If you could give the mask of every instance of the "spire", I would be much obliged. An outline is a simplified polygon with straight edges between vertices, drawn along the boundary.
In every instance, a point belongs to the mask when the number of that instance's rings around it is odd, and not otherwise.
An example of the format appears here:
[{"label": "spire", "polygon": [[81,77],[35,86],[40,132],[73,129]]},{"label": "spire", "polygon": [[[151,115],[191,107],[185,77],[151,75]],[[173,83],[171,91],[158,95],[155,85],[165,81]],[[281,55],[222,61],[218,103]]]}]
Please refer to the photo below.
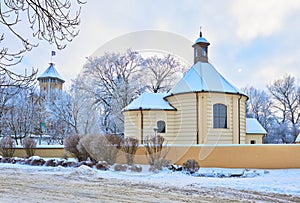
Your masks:
[{"label": "spire", "polygon": [[202,38],[202,33],[201,29],[202,27],[200,25],[200,36],[199,34],[200,38]]},{"label": "spire", "polygon": [[211,44],[203,37],[202,36],[202,32],[201,28],[202,28],[200,25],[200,31],[199,38],[198,38],[193,46],[194,50],[194,62],[195,64],[200,61],[201,62],[208,62],[208,46]]}]

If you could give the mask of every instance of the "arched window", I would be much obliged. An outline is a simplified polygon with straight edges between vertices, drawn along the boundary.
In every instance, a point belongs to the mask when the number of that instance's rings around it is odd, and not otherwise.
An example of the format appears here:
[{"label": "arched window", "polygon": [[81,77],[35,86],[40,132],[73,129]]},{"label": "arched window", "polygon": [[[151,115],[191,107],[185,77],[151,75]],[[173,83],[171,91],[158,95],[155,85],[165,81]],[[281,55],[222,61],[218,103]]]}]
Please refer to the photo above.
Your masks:
[{"label": "arched window", "polygon": [[227,128],[227,109],[226,105],[222,104],[214,104],[213,107],[213,127],[216,128]]},{"label": "arched window", "polygon": [[166,122],[161,120],[157,122],[157,133],[166,133],[165,123]]}]

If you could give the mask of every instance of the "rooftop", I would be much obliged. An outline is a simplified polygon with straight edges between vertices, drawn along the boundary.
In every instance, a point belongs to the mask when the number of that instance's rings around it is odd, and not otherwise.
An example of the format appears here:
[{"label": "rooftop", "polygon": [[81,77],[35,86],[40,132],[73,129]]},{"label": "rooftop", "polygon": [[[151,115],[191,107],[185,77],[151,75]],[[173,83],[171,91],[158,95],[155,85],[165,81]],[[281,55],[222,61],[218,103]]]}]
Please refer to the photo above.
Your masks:
[{"label": "rooftop", "polygon": [[209,45],[209,43],[205,38],[201,37],[199,37],[195,42],[195,44],[200,43],[208,43]]},{"label": "rooftop", "polygon": [[134,100],[127,106],[123,109],[124,111],[137,110],[141,109],[146,110],[175,110],[175,108],[173,107],[165,100],[164,99],[165,94],[163,93],[151,93],[145,92],[136,99]]},{"label": "rooftop", "polygon": [[253,118],[246,118],[246,133],[249,134],[267,134],[267,132],[266,131],[258,121],[257,119]]},{"label": "rooftop", "polygon": [[295,141],[295,142],[299,142],[300,144],[300,133],[299,133]]},{"label": "rooftop", "polygon": [[192,92],[217,92],[228,93],[241,94],[246,95],[243,92],[227,81],[210,63],[202,62],[199,61],[190,68],[190,69],[184,76],[175,86],[175,87],[170,90],[169,94],[176,94]]},{"label": "rooftop", "polygon": [[53,63],[50,63],[50,66],[46,69],[44,73],[42,74],[37,78],[38,80],[44,78],[55,78],[61,80],[62,82],[66,82],[64,80],[59,74],[55,68]]}]

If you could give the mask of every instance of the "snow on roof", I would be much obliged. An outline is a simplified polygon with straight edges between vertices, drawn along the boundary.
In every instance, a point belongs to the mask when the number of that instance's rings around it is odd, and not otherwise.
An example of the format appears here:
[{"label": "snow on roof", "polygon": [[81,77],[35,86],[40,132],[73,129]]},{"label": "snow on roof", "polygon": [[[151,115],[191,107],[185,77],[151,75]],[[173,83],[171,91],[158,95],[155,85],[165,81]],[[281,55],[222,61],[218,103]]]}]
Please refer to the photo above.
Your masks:
[{"label": "snow on roof", "polygon": [[165,94],[163,93],[149,93],[145,92],[136,99],[134,100],[127,106],[123,109],[124,111],[133,110],[143,109],[144,110],[175,110],[164,98]]},{"label": "snow on roof", "polygon": [[246,133],[249,134],[267,134],[267,132],[266,131],[258,121],[257,119],[253,118],[246,118]]},{"label": "snow on roof", "polygon": [[198,42],[207,43],[209,44],[209,42],[205,39],[206,38],[200,37],[196,40],[195,44],[200,43]]},{"label": "snow on roof", "polygon": [[50,65],[43,74],[38,77],[38,79],[45,78],[56,78],[64,82],[63,78],[61,77],[54,67],[54,64],[52,63],[50,63]]},{"label": "snow on roof", "polygon": [[191,92],[199,92],[203,91],[210,92],[220,92],[240,94],[246,95],[244,93],[234,86],[227,81],[210,63],[198,62],[197,63],[193,65],[190,69],[185,75],[176,85],[169,93],[170,94],[175,94]]},{"label": "snow on roof", "polygon": [[300,133],[299,133],[295,141],[296,142],[300,142]]}]

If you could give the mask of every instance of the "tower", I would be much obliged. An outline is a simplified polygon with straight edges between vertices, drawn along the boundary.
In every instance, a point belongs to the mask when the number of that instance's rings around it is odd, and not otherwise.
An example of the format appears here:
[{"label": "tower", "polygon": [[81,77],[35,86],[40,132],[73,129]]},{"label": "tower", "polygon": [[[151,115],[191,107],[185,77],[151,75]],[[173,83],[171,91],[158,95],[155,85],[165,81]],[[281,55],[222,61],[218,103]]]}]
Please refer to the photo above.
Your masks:
[{"label": "tower", "polygon": [[194,50],[194,64],[195,64],[200,61],[203,62],[208,62],[208,47],[210,44],[202,35],[201,28],[200,30],[200,34],[199,38],[198,38],[193,46]]},{"label": "tower", "polygon": [[50,63],[50,65],[43,74],[38,77],[37,80],[39,81],[40,91],[45,91],[48,95],[48,97],[52,90],[62,90],[63,84],[65,82],[63,79],[56,70],[54,66],[54,63]]}]

